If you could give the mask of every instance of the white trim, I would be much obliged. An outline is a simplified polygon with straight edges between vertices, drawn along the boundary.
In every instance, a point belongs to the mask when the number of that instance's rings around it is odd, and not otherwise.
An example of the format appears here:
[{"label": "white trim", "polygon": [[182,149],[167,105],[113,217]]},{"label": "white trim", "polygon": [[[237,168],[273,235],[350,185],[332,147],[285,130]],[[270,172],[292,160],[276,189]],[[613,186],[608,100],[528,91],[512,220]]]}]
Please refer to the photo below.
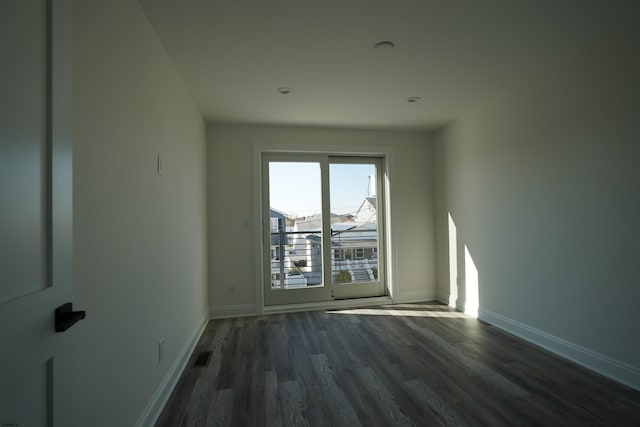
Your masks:
[{"label": "white trim", "polygon": [[396,269],[397,261],[395,248],[397,247],[395,230],[397,230],[394,212],[391,186],[390,184],[395,158],[393,149],[389,148],[384,152],[384,173],[379,180],[382,188],[378,188],[377,191],[383,191],[384,197],[384,210],[385,226],[384,230],[385,234],[384,239],[385,244],[384,249],[386,251],[384,259],[386,264],[386,282],[387,290],[391,298],[395,300],[398,293]]},{"label": "white trim", "polygon": [[479,319],[484,321],[534,344],[544,348],[567,359],[616,381],[640,391],[640,369],[595,352],[560,338],[521,323],[486,309],[479,309]]},{"label": "white trim", "polygon": [[466,301],[458,296],[457,299],[452,299],[451,295],[444,293],[437,292],[436,296],[436,300],[445,304],[452,308],[464,313],[465,311],[465,307]]},{"label": "white trim", "polygon": [[262,254],[263,248],[263,244],[262,240],[263,236],[262,220],[263,222],[262,205],[262,154],[264,149],[254,144],[253,154],[254,208],[254,253],[255,265],[254,269],[256,288],[256,305],[255,309],[257,314],[262,314],[264,305],[264,288],[263,283],[264,279],[263,258]]},{"label": "white trim", "polygon": [[307,311],[331,309],[353,308],[389,304],[393,304],[394,302],[390,297],[385,296],[383,297],[373,297],[326,301],[310,303],[291,304],[268,306],[264,307],[264,314],[286,313],[291,312]]},{"label": "white trim", "polygon": [[436,292],[425,290],[419,290],[421,291],[405,292],[400,292],[395,302],[400,304],[420,302],[431,301],[437,300]]},{"label": "white trim", "polygon": [[437,291],[436,300],[444,304],[455,308],[453,304],[450,302],[451,298],[449,294],[438,292]]},{"label": "white trim", "polygon": [[255,316],[258,314],[256,304],[244,304],[240,305],[210,306],[210,317],[211,319]]},{"label": "white trim", "polygon": [[189,360],[198,342],[208,323],[209,319],[205,318],[187,341],[158,387],[135,425],[137,427],[153,426],[157,421],[179,379]]},{"label": "white trim", "polygon": [[[392,300],[398,292],[397,286],[396,267],[397,261],[394,248],[397,247],[395,236],[396,223],[392,205],[391,175],[395,165],[395,151],[393,147],[384,145],[367,147],[347,144],[339,145],[323,144],[271,143],[263,143],[259,142],[253,144],[253,167],[254,215],[254,246],[256,296],[255,313],[259,315],[265,313],[267,309],[264,304],[264,284],[262,248],[262,213],[262,153],[286,153],[293,152],[301,154],[329,154],[337,156],[346,155],[379,157],[383,158],[385,172],[382,185],[385,198],[385,234],[386,286]],[[293,307],[289,303],[286,307]],[[372,298],[364,298],[368,300]]]}]

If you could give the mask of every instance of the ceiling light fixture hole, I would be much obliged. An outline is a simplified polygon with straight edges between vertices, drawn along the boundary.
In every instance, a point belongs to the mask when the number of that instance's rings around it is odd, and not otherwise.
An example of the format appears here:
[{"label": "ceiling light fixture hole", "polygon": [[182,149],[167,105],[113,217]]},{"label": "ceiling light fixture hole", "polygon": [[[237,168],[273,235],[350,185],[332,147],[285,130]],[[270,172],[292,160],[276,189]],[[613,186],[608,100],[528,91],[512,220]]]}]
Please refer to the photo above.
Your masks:
[{"label": "ceiling light fixture hole", "polygon": [[411,103],[415,103],[421,100],[421,98],[416,96],[412,97],[407,98],[407,102]]},{"label": "ceiling light fixture hole", "polygon": [[291,89],[287,87],[281,87],[277,89],[277,92],[283,95],[286,95],[291,93]]}]

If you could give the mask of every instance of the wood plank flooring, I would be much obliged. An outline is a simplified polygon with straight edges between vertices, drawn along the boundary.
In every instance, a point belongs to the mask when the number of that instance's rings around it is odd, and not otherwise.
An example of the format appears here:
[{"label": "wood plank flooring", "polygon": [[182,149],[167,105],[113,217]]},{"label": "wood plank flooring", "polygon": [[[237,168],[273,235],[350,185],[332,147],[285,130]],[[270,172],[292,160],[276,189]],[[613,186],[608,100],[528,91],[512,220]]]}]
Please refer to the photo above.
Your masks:
[{"label": "wood plank flooring", "polygon": [[[516,426],[640,426],[640,392],[618,384],[439,303],[432,302],[361,309],[317,311],[211,321],[158,421],[157,426]],[[208,366],[193,367],[197,354],[212,351]]]}]

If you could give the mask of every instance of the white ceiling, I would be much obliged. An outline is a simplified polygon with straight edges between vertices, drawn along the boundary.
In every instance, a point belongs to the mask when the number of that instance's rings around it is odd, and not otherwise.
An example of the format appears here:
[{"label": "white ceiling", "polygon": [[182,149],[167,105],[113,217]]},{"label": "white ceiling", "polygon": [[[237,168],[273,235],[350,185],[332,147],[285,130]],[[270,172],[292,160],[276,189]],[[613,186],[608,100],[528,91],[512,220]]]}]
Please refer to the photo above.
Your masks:
[{"label": "white ceiling", "polygon": [[[610,5],[616,1],[562,0],[157,0],[140,0],[144,10],[198,106],[209,122],[220,122],[427,130],[443,124],[491,97],[500,96],[514,86],[524,84],[543,75],[557,72],[591,44],[597,43],[619,24]],[[382,40],[395,42],[394,50],[374,50],[373,45]],[[291,87],[292,94],[280,95],[275,90],[281,86]],[[412,96],[422,97],[419,103],[408,103],[406,99]]]}]

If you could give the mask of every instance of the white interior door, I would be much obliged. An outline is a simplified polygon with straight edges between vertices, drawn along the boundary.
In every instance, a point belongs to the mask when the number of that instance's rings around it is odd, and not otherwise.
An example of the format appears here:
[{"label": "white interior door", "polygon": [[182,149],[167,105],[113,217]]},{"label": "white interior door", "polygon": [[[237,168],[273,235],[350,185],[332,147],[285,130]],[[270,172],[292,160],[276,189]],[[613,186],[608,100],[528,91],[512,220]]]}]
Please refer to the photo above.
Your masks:
[{"label": "white interior door", "polygon": [[352,156],[338,157],[325,154],[264,154],[263,159],[263,233],[264,297],[265,305],[318,302],[341,299],[381,296],[386,294],[384,260],[384,204],[382,186],[382,162],[380,158]]},{"label": "white interior door", "polygon": [[70,415],[70,352],[72,332],[56,333],[54,329],[54,310],[72,298],[72,175],[71,134],[71,39],[70,2],[66,0],[3,0],[0,4],[0,134],[0,415],[0,425],[23,426],[72,426]]}]

